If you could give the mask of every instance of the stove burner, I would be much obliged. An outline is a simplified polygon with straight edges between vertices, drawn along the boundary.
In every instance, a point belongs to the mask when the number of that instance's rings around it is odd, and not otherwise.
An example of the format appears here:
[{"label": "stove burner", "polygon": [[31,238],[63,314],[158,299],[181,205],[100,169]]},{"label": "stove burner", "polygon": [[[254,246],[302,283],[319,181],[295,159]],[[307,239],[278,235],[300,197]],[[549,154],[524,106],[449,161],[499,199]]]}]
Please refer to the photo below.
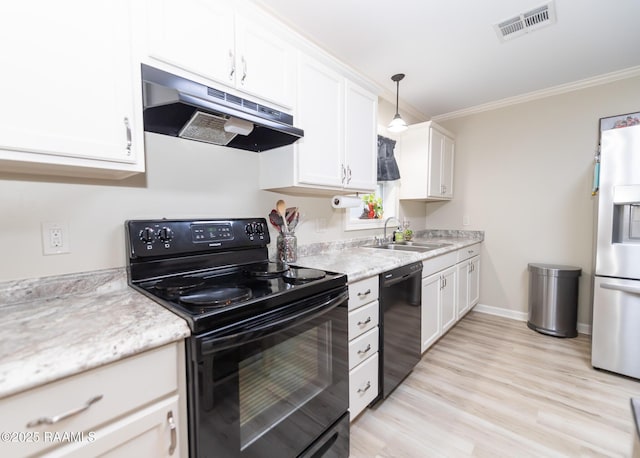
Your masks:
[{"label": "stove burner", "polygon": [[210,307],[218,307],[228,305],[250,299],[252,295],[251,289],[246,287],[240,287],[233,286],[229,287],[215,287],[203,289],[180,297],[179,301],[187,305]]},{"label": "stove burner", "polygon": [[269,278],[278,277],[289,270],[288,265],[280,262],[270,262],[266,263],[249,266],[243,271],[248,275],[252,277],[256,277]]},{"label": "stove burner", "polygon": [[189,277],[179,277],[175,278],[167,278],[159,281],[153,285],[154,288],[161,291],[170,292],[181,292],[204,284],[203,280],[199,278]]},{"label": "stove burner", "polygon": [[296,268],[292,268],[284,273],[283,277],[286,282],[297,284],[304,283],[324,278],[326,274],[324,271],[314,269]]}]

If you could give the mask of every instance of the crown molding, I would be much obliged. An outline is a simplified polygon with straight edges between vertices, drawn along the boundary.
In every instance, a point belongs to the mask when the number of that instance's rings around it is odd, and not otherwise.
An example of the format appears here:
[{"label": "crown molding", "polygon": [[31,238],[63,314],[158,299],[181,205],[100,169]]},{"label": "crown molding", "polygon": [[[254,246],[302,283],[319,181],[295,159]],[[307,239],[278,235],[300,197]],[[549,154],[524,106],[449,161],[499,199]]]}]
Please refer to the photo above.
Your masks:
[{"label": "crown molding", "polygon": [[640,76],[640,65],[622,70],[557,86],[495,101],[431,117],[433,121],[444,121],[514,105],[544,98],[613,82],[634,77]]}]

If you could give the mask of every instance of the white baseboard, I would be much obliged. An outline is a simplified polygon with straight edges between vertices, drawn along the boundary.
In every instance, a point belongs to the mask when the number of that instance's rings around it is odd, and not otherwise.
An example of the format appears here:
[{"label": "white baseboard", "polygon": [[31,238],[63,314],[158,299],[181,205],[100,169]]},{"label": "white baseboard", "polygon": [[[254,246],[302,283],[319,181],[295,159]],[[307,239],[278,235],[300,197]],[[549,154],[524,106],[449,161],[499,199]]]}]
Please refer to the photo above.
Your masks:
[{"label": "white baseboard", "polygon": [[[519,321],[528,321],[528,313],[506,309],[499,307],[491,306],[483,304],[478,304],[472,309],[479,312],[511,319]],[[589,324],[577,323],[577,331],[582,334],[592,335],[592,326]]]}]

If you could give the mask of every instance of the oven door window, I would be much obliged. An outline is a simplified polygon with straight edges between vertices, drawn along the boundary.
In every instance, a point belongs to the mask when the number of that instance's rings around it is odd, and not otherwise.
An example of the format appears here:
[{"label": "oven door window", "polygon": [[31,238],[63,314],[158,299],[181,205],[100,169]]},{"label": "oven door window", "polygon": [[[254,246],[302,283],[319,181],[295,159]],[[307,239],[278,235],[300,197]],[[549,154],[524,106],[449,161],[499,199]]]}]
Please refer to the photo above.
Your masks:
[{"label": "oven door window", "polygon": [[191,423],[197,425],[190,438],[197,443],[197,456],[261,456],[267,449],[270,456],[295,456],[303,450],[328,427],[348,410],[348,382],[347,313],[345,304],[320,317],[285,330],[236,346],[212,352],[196,364],[197,376],[191,385],[190,407],[196,414],[190,414]]},{"label": "oven door window", "polygon": [[240,445],[242,450],[269,431],[330,386],[332,382],[331,349],[331,322],[325,322],[320,325],[278,343],[268,341],[275,339],[264,339],[258,352],[245,357],[239,364]]}]

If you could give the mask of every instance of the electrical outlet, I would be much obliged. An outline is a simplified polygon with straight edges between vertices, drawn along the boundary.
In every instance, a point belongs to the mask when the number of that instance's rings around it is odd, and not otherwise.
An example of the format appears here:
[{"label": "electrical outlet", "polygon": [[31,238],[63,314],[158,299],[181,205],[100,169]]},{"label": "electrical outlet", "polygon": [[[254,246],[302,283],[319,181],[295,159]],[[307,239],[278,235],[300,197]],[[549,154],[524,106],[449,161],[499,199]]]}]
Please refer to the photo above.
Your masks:
[{"label": "electrical outlet", "polygon": [[464,215],[463,218],[463,223],[462,221],[463,226],[469,226],[470,224],[470,217],[468,215]]},{"label": "electrical outlet", "polygon": [[42,222],[42,232],[43,254],[46,255],[52,255],[70,253],[69,234],[68,226],[66,223],[54,222]]}]

